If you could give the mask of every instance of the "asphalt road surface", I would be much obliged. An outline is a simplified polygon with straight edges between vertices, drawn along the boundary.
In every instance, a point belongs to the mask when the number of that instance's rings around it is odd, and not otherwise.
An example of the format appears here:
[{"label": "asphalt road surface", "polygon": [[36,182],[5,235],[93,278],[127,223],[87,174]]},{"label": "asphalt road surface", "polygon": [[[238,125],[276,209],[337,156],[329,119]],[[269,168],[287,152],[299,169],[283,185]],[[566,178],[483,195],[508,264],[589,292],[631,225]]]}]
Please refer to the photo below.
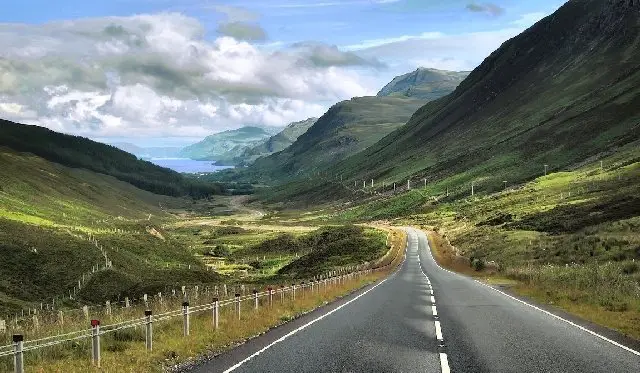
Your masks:
[{"label": "asphalt road surface", "polygon": [[405,260],[397,272],[387,278],[348,297],[287,324],[194,368],[190,372],[484,372],[633,372],[640,373],[640,353],[600,334],[471,279],[440,268],[432,258],[425,233],[408,227],[409,241]]}]

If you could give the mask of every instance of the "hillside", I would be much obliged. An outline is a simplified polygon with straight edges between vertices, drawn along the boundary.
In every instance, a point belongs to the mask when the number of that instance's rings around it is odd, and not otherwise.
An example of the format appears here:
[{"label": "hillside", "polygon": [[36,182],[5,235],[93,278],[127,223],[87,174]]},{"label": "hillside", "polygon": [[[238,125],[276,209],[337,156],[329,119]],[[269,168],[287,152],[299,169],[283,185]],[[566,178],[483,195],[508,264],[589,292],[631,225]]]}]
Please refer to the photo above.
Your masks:
[{"label": "hillside", "polygon": [[188,195],[198,198],[214,194],[220,194],[224,190],[219,185],[208,183],[202,183],[184,178],[181,174],[145,161],[139,160],[133,155],[106,144],[99,143],[82,137],[61,134],[42,127],[23,125],[0,119],[0,145],[21,152],[31,153],[50,161],[74,168],[82,168],[114,177],[120,180],[125,181],[139,188],[159,194],[174,196],[184,196]]},{"label": "hillside", "polygon": [[[275,180],[282,181],[298,177],[303,174],[322,170],[337,162],[370,146],[389,133],[403,125],[410,116],[424,101],[402,97],[359,97],[340,102],[332,107],[289,147],[282,151],[259,159],[246,170],[241,171],[241,177],[248,178],[253,180],[270,181]],[[229,171],[227,175],[235,172]]]},{"label": "hillside", "polygon": [[[0,269],[0,315],[25,308],[32,302],[49,302],[56,297],[56,304],[78,304],[67,297],[83,276],[87,276],[78,298],[85,302],[99,302],[124,296],[139,295],[143,292],[161,291],[168,284],[210,281],[214,279],[204,270],[184,271],[187,264],[201,268],[199,263],[179,240],[174,240],[161,229],[160,224],[174,218],[163,210],[169,207],[181,207],[185,202],[176,198],[156,195],[139,189],[114,177],[78,168],[70,168],[28,153],[22,153],[0,146]],[[114,268],[88,275],[94,265],[104,266],[105,260],[101,251],[88,239],[89,235],[95,237],[112,263]],[[164,235],[162,239],[151,234],[152,228]],[[183,271],[174,268],[177,264],[183,264]],[[171,265],[169,269],[163,268],[167,263]]]},{"label": "hillside", "polygon": [[[571,1],[518,36],[506,42],[470,74],[452,94],[427,104],[418,110],[407,124],[364,151],[334,167],[331,174],[344,174],[348,185],[353,185],[354,180],[375,179],[379,184],[397,181],[403,186],[409,177],[418,182],[426,177],[431,193],[443,193],[446,188],[469,189],[473,180],[486,191],[499,190],[506,179],[511,185],[541,176],[545,163],[551,171],[566,169],[614,151],[640,137],[640,15],[636,3],[622,0],[610,1],[586,1]],[[290,201],[292,193],[307,198],[315,192],[317,198],[340,197],[335,193],[325,193],[330,184],[319,184],[298,186],[294,190],[280,194],[277,199]]]},{"label": "hillside", "polygon": [[217,164],[232,164],[234,159],[242,154],[245,150],[254,146],[260,143],[279,131],[280,128],[273,130],[257,127],[246,126],[238,129],[225,131],[208,136],[200,142],[186,147],[179,152],[179,156],[199,160],[209,160],[216,161]]},{"label": "hillside", "polygon": [[238,165],[248,165],[254,162],[257,158],[266,156],[281,151],[285,149],[295,142],[296,139],[307,131],[315,122],[319,118],[310,118],[303,121],[295,122],[289,124],[280,132],[270,137],[266,140],[250,148],[247,148],[241,155],[236,158],[234,163]]},{"label": "hillside", "polygon": [[402,96],[422,99],[426,102],[434,100],[447,95],[455,90],[456,87],[468,76],[469,72],[462,72],[448,71],[421,67],[412,72],[396,77],[378,92],[377,96]]}]

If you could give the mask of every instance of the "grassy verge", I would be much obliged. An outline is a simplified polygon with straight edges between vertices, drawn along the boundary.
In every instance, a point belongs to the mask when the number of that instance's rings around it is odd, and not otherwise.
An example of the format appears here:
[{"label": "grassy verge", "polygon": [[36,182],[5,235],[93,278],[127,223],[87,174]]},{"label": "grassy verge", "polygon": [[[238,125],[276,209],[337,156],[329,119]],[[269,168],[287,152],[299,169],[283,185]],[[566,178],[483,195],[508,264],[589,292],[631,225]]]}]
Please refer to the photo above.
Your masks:
[{"label": "grassy verge", "polygon": [[[222,309],[219,329],[213,330],[210,310],[191,315],[191,335],[183,338],[181,317],[176,318],[154,325],[154,349],[151,353],[145,350],[143,329],[129,329],[105,335],[102,342],[102,369],[91,367],[89,341],[74,342],[67,345],[35,351],[26,355],[27,372],[90,372],[94,371],[113,372],[135,371],[140,372],[159,372],[169,367],[182,363],[202,354],[216,354],[250,337],[264,332],[271,328],[336,299],[388,275],[402,259],[405,237],[402,232],[393,232],[389,239],[389,252],[385,254],[377,265],[388,265],[387,269],[323,288],[316,287],[316,291],[312,292],[308,289],[303,293],[299,290],[294,301],[287,293],[283,302],[279,296],[274,297],[274,304],[269,307],[267,298],[262,298],[259,309],[254,310],[252,300],[242,303],[242,318],[237,320],[232,307],[226,307]],[[0,371],[10,371],[11,364],[8,358],[0,359]]]},{"label": "grassy verge", "polygon": [[485,265],[481,268],[474,268],[470,259],[460,255],[446,239],[436,232],[429,232],[428,236],[433,255],[440,266],[467,275],[478,278],[490,284],[503,286],[518,295],[527,297],[540,303],[554,306],[591,322],[614,329],[627,336],[640,340],[640,296],[637,277],[631,275],[640,271],[640,264],[633,262],[619,263],[613,262],[599,263],[591,263],[587,265],[557,266],[550,265],[544,266],[534,265],[504,268],[500,270],[491,265]]}]

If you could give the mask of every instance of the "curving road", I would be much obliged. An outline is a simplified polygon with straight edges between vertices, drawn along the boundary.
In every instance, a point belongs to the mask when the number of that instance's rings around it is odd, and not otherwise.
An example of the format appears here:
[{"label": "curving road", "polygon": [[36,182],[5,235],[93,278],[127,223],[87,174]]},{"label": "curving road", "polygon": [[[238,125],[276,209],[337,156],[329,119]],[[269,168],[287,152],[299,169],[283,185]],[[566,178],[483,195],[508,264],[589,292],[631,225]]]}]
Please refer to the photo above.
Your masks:
[{"label": "curving road", "polygon": [[640,353],[621,344],[476,281],[440,268],[432,258],[426,237],[422,231],[407,228],[409,236],[406,259],[398,270],[388,278],[353,295],[276,329],[191,370],[195,372],[475,372],[640,372]]}]

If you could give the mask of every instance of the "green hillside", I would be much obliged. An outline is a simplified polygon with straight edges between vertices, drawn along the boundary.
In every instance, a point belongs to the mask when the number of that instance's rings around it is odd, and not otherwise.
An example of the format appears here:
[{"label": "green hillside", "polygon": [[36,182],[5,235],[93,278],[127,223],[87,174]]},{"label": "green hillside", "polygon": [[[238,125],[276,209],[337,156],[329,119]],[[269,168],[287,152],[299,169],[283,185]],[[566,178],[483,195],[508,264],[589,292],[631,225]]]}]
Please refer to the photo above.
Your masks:
[{"label": "green hillside", "polygon": [[[91,303],[126,296],[139,295],[144,292],[160,291],[169,284],[212,281],[211,275],[200,267],[199,263],[180,241],[174,240],[162,230],[161,223],[174,218],[163,209],[183,205],[185,201],[144,191],[111,176],[53,163],[32,154],[22,153],[0,146],[0,250],[0,314],[19,310],[34,302],[51,302],[52,298],[57,298],[57,304],[80,301]],[[105,260],[101,251],[88,240],[89,235],[95,238],[104,249],[114,268],[91,275],[74,301],[69,300],[68,295],[80,279],[98,264],[104,266]],[[193,265],[194,270],[174,269],[177,264]],[[159,235],[152,234],[154,229]]]},{"label": "green hillside", "polygon": [[189,195],[196,198],[204,197],[213,194],[220,194],[224,191],[219,185],[210,183],[202,183],[185,178],[177,172],[158,166],[146,161],[138,160],[134,155],[127,153],[112,146],[100,143],[81,137],[61,134],[42,127],[23,125],[0,119],[0,145],[21,152],[32,153],[50,161],[58,163],[69,167],[82,168],[114,177],[120,180],[125,181],[137,187],[154,193],[172,196],[182,196]]},{"label": "green hillside", "polygon": [[[631,3],[622,1],[611,7],[600,1],[570,1],[552,15],[542,20],[518,36],[506,42],[469,75],[452,94],[427,104],[418,110],[407,124],[372,146],[332,168],[331,175],[343,175],[347,187],[357,181],[374,179],[378,189],[384,183],[388,192],[393,181],[405,186],[407,178],[414,180],[414,185],[427,178],[430,190],[442,194],[446,188],[469,188],[472,181],[481,183],[489,190],[500,190],[504,179],[511,184],[533,179],[541,174],[546,163],[550,171],[565,169],[614,151],[640,137],[640,30],[638,13]],[[314,193],[326,200],[350,196],[342,193],[325,193],[331,186],[314,180],[315,185],[305,184],[280,192],[275,199],[308,203],[308,197]]]},{"label": "green hillside", "polygon": [[412,113],[422,104],[421,100],[399,97],[358,97],[334,105],[289,147],[282,151],[257,160],[248,169],[221,172],[219,177],[230,179],[269,182],[294,179],[302,175],[324,169],[337,162],[368,147],[405,123]]},{"label": "green hillside", "polygon": [[233,161],[237,165],[248,165],[254,162],[257,158],[267,156],[274,153],[279,152],[285,149],[295,142],[296,139],[307,131],[315,122],[319,118],[310,118],[303,121],[295,122],[289,124],[280,132],[270,137],[264,141],[254,146],[243,151],[244,152]]},{"label": "green hillside", "polygon": [[468,76],[469,72],[462,72],[448,71],[421,67],[412,72],[396,77],[384,87],[380,91],[376,96],[398,96],[411,97],[421,99],[425,102],[432,101],[447,95],[455,90],[456,87]]},{"label": "green hillside", "polygon": [[209,136],[197,143],[186,147],[181,150],[179,156],[199,160],[209,160],[216,161],[217,164],[234,164],[234,158],[238,157],[247,149],[257,145],[272,136],[275,132],[264,128],[247,126],[238,129],[220,132]]}]

